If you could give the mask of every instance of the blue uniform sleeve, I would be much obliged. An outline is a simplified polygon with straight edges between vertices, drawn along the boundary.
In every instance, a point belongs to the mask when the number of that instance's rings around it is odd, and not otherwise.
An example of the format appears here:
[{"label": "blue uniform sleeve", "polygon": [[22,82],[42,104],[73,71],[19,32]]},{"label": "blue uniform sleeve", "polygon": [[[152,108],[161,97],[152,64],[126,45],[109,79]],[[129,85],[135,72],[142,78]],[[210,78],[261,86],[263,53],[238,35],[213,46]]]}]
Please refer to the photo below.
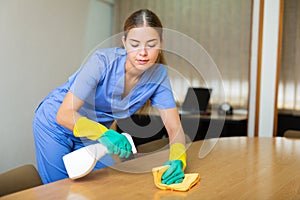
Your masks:
[{"label": "blue uniform sleeve", "polygon": [[155,92],[152,96],[151,99],[151,105],[157,108],[162,109],[174,108],[176,107],[176,103],[174,98],[170,82],[166,69],[165,69],[160,74],[162,78],[160,83]]},{"label": "blue uniform sleeve", "polygon": [[73,94],[80,99],[85,101],[89,98],[95,94],[95,90],[97,89],[97,86],[102,77],[106,67],[105,59],[99,52],[95,52],[87,61],[77,72],[75,75],[74,79],[71,84],[70,89]]}]

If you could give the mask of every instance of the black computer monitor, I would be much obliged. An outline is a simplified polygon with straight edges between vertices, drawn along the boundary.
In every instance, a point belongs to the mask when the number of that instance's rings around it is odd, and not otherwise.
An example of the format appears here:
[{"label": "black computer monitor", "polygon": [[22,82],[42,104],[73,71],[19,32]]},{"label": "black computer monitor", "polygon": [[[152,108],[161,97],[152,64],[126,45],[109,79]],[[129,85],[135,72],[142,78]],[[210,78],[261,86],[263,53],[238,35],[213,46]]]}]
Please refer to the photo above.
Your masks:
[{"label": "black computer monitor", "polygon": [[207,110],[209,103],[210,98],[212,90],[213,89],[200,87],[199,88],[191,87],[189,87],[187,91],[185,99],[181,107],[181,111],[183,112],[192,113],[197,113],[202,114],[207,113]]}]

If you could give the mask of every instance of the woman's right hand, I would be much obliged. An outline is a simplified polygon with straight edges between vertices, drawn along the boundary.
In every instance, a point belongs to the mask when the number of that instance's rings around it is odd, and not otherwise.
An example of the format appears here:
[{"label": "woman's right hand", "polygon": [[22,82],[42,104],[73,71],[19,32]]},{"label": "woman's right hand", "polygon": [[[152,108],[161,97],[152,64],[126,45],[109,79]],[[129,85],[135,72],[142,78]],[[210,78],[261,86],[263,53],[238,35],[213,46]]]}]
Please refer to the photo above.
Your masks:
[{"label": "woman's right hand", "polygon": [[107,147],[109,155],[110,154],[116,154],[121,158],[127,158],[129,157],[131,153],[132,147],[130,143],[125,136],[111,129],[110,129],[104,133],[98,140],[101,143]]}]

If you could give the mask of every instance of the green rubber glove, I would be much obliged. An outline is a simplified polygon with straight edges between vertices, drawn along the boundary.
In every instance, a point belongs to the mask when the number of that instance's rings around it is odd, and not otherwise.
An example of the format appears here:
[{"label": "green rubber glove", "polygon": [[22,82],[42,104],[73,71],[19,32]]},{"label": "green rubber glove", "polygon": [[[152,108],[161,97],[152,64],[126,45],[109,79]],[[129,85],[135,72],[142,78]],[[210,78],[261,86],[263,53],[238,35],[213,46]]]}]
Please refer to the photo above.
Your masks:
[{"label": "green rubber glove", "polygon": [[175,183],[180,183],[182,182],[184,178],[183,163],[181,160],[170,160],[166,162],[165,165],[170,165],[170,167],[166,170],[162,176],[162,183],[165,184],[169,185]]},{"label": "green rubber glove", "polygon": [[129,157],[131,153],[132,147],[130,143],[125,136],[111,129],[110,129],[104,133],[98,140],[101,143],[107,147],[109,155],[110,154],[116,154],[121,158],[127,158]]}]

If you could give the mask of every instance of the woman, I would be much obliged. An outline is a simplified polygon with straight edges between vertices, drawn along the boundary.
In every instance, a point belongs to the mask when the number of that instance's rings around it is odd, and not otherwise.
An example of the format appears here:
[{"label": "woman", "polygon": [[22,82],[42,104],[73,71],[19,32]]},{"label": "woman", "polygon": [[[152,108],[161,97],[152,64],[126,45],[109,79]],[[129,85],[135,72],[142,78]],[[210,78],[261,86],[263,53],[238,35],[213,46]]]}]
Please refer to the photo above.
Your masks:
[{"label": "woman", "polygon": [[[124,35],[122,39],[124,48],[98,49],[81,68],[69,78],[67,82],[50,93],[43,101],[36,110],[33,124],[38,170],[44,183],[48,183],[68,177],[62,158],[65,155],[89,144],[100,142],[108,148],[109,154],[116,154],[122,158],[127,158],[131,151],[131,146],[126,137],[109,128],[114,120],[128,117],[143,107],[149,99],[152,105],[158,109],[168,133],[170,141],[170,157],[166,164],[170,166],[163,176],[163,183],[169,184],[182,182],[186,165],[185,140],[165,65],[160,64],[164,60],[161,51],[163,42],[162,35],[162,25],[158,17],[151,11],[145,9],[134,12],[124,23]],[[106,167],[114,164],[112,157],[108,155],[99,160],[95,169]]]}]

